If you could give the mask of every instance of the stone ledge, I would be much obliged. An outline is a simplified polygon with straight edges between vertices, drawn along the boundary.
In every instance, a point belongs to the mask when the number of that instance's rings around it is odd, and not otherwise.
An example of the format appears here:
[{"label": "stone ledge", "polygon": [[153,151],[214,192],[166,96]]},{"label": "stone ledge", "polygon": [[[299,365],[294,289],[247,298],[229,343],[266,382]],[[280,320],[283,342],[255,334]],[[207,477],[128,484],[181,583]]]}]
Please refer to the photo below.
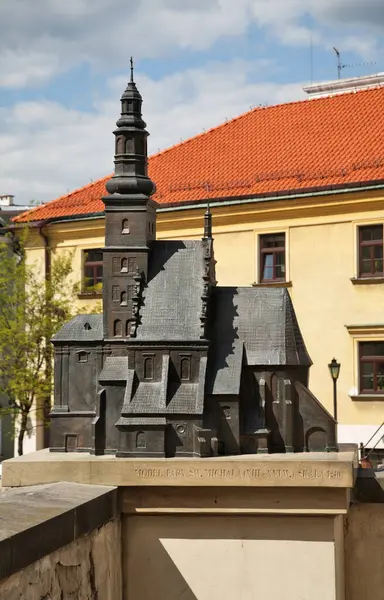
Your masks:
[{"label": "stone ledge", "polygon": [[7,577],[60,548],[91,532],[117,516],[117,491],[114,487],[94,486],[63,482],[51,484],[3,490],[0,496],[0,560],[0,580]]},{"label": "stone ledge", "polygon": [[112,455],[96,456],[84,453],[50,453],[47,449],[3,462],[3,485],[9,487],[66,481],[99,485],[107,485],[128,487],[133,486],[223,486],[230,487],[241,486],[264,487],[313,487],[350,488],[354,486],[357,463],[357,453],[353,451],[334,453],[310,453],[255,455],[243,455],[230,457],[157,459],[153,458],[117,458]]},{"label": "stone ledge", "polygon": [[257,514],[266,515],[332,515],[347,514],[350,502],[351,490],[343,488],[315,487],[310,488],[280,487],[265,487],[256,489],[252,487],[192,487],[188,488],[178,487],[162,487],[134,487],[122,489],[120,494],[122,514],[126,515],[149,514],[202,514],[253,515]]},{"label": "stone ledge", "polygon": [[383,284],[384,282],[384,277],[377,277],[371,276],[373,277],[354,277],[349,280],[355,285],[364,285],[379,284]]}]

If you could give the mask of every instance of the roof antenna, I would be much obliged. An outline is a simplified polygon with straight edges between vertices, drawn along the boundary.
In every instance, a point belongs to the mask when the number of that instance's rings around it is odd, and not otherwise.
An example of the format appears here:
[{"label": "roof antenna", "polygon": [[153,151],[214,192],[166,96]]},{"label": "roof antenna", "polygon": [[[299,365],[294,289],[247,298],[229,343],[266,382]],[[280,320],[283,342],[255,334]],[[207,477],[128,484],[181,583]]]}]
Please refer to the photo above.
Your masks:
[{"label": "roof antenna", "polygon": [[131,55],[130,60],[130,72],[131,70],[130,78],[130,82],[133,83],[134,83],[134,67],[133,58]]},{"label": "roof antenna", "polygon": [[333,47],[334,52],[335,51],[337,58],[337,65],[338,75],[338,79],[341,79],[341,72],[344,67],[346,66],[341,63],[341,56],[339,50],[335,47]]},{"label": "roof antenna", "polygon": [[351,68],[360,67],[364,66],[377,64],[375,61],[369,62],[350,64],[342,64],[341,60],[341,56],[339,51],[337,48],[333,47],[334,52],[335,51],[337,58],[338,79],[341,79],[341,73],[343,69],[347,68]]},{"label": "roof antenna", "polygon": [[313,56],[313,42],[312,29],[310,32],[310,75],[311,85],[313,82],[314,71]]}]

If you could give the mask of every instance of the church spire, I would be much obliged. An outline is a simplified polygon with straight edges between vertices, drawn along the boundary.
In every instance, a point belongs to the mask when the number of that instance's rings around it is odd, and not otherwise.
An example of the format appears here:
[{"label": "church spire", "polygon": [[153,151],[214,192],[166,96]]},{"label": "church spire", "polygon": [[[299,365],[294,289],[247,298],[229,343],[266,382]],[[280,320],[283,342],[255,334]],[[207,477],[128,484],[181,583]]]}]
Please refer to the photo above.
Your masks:
[{"label": "church spire", "polygon": [[108,193],[103,199],[105,206],[105,242],[103,266],[104,339],[134,338],[138,324],[141,292],[147,278],[149,259],[152,243],[156,238],[156,206],[150,197],[155,193],[155,185],[148,176],[147,163],[147,136],[146,125],[142,117],[142,97],[134,82],[133,61],[131,57],[130,66],[131,70],[129,82],[121,97],[121,114],[114,132],[115,138],[115,173],[106,185]]},{"label": "church spire", "polygon": [[110,194],[120,194],[124,195],[141,194],[151,196],[155,191],[155,186],[148,176],[147,167],[147,138],[149,134],[146,130],[146,124],[142,118],[142,97],[136,86],[133,77],[133,59],[131,56],[130,63],[131,74],[129,82],[121,97],[121,115],[116,124],[118,128],[113,132],[116,138],[115,151],[115,173],[105,186]]}]

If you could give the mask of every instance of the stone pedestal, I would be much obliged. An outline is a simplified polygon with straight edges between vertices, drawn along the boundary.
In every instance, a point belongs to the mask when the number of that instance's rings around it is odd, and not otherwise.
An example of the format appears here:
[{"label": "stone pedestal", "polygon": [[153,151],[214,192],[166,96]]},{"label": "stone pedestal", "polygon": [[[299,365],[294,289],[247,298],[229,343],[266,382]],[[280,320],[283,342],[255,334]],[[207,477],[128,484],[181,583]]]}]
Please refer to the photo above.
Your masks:
[{"label": "stone pedestal", "polygon": [[122,517],[124,600],[157,600],[161,598],[191,600],[224,600],[238,598],[245,600],[263,596],[271,599],[345,600],[344,567],[344,519],[349,509],[351,491],[355,481],[356,455],[352,451],[333,454],[315,453],[229,457],[206,459],[129,459],[81,454],[40,452],[3,462],[3,486],[30,485],[62,481],[119,486]]}]

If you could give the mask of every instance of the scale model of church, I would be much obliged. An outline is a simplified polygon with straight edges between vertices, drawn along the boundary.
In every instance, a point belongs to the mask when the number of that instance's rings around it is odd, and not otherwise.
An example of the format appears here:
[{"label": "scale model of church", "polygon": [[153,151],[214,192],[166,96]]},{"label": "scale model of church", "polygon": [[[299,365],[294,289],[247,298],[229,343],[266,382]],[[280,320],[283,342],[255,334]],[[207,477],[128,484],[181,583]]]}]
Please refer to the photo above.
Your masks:
[{"label": "scale model of church", "polygon": [[54,338],[54,405],[51,415],[51,451],[90,452],[96,454],[114,454],[119,457],[205,457],[219,455],[336,450],[336,422],[307,388],[310,361],[296,318],[289,294],[285,288],[220,287],[216,285],[211,212],[206,209],[203,239],[195,241],[156,241],[156,204],[151,199],[156,187],[147,174],[147,132],[141,114],[142,98],[134,82],[131,68],[131,79],[121,99],[121,113],[115,132],[115,173],[106,186],[108,193],[103,199],[105,206],[105,247],[103,251],[103,315],[80,315],[64,325]]}]

